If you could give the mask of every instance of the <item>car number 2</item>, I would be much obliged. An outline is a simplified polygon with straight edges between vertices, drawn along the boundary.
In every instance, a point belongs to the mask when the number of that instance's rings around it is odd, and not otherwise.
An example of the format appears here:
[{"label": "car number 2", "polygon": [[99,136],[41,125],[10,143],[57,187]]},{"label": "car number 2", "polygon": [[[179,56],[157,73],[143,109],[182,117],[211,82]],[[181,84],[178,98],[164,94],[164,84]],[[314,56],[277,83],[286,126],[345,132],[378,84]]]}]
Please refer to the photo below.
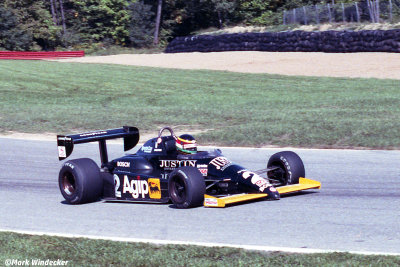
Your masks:
[{"label": "car number 2", "polygon": [[121,192],[118,190],[120,186],[120,180],[118,176],[119,175],[114,174],[114,178],[115,190],[115,197],[120,198],[121,198]]}]

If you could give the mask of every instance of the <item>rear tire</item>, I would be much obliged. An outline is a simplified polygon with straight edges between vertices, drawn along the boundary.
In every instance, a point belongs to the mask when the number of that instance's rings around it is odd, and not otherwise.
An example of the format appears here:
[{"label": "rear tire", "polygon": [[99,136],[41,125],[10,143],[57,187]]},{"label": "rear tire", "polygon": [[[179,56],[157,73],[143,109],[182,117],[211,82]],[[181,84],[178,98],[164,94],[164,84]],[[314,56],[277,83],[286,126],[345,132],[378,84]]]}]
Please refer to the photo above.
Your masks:
[{"label": "rear tire", "polygon": [[172,202],[176,207],[181,209],[186,208],[191,208],[195,207],[202,206],[204,201],[204,196],[206,189],[204,178],[198,169],[193,167],[184,167],[173,171],[169,176],[168,186],[169,196]]},{"label": "rear tire", "polygon": [[294,184],[299,184],[299,177],[305,177],[305,170],[303,162],[299,156],[295,153],[291,151],[284,151],[273,154],[270,158],[267,165],[268,168],[272,167],[276,167],[280,168],[276,171],[271,171],[273,172],[267,176],[273,180],[277,180],[281,183],[277,186],[280,186]]},{"label": "rear tire", "polygon": [[59,172],[59,187],[62,195],[69,204],[82,204],[96,201],[100,198],[103,190],[103,181],[100,176],[100,171],[98,166],[92,159],[85,158],[66,161]]}]

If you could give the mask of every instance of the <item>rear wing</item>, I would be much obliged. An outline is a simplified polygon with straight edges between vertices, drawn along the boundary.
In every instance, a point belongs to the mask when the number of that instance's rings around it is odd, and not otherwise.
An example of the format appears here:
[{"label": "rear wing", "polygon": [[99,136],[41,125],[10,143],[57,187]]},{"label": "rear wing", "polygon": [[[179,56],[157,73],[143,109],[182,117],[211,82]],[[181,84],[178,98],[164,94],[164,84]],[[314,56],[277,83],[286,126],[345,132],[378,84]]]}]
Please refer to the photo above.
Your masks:
[{"label": "rear wing", "polygon": [[124,126],[120,128],[105,130],[101,130],[95,131],[72,135],[57,135],[57,140],[58,152],[59,160],[63,160],[70,156],[73,150],[75,144],[79,144],[99,141],[100,154],[102,165],[108,162],[107,150],[106,145],[106,140],[120,138],[124,138],[124,151],[129,150],[136,146],[139,140],[139,130],[135,127],[128,126]]}]

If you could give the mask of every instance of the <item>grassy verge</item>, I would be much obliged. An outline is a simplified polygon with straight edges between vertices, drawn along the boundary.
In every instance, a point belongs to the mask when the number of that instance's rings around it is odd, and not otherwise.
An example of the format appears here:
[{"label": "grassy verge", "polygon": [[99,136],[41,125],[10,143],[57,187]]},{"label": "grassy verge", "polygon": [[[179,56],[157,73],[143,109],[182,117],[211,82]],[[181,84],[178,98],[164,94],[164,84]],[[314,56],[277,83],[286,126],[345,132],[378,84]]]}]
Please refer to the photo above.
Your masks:
[{"label": "grassy verge", "polygon": [[8,259],[26,260],[30,261],[37,260],[68,261],[67,266],[398,266],[400,262],[400,257],[394,256],[368,256],[345,253],[308,254],[294,254],[274,252],[257,252],[231,248],[216,248],[181,245],[156,245],[140,243],[115,242],[102,240],[78,239],[44,236],[34,236],[2,232],[0,236],[0,265],[5,264]]},{"label": "grassy verge", "polygon": [[37,133],[47,132],[66,133],[131,125],[136,126],[142,131],[156,133],[159,127],[169,125],[178,130],[199,130],[204,132],[196,136],[201,144],[256,146],[271,145],[305,147],[362,147],[387,149],[400,148],[400,96],[399,81],[393,80],[299,77],[259,74],[247,74],[224,72],[179,70],[110,65],[21,61],[0,61],[0,132],[5,133],[11,131]]},{"label": "grassy verge", "polygon": [[85,51],[85,55],[96,56],[114,55],[121,54],[153,54],[162,53],[165,49],[162,47],[141,48],[139,49],[134,48],[117,46],[115,45],[106,47],[101,44],[94,44],[87,47],[79,48]]}]

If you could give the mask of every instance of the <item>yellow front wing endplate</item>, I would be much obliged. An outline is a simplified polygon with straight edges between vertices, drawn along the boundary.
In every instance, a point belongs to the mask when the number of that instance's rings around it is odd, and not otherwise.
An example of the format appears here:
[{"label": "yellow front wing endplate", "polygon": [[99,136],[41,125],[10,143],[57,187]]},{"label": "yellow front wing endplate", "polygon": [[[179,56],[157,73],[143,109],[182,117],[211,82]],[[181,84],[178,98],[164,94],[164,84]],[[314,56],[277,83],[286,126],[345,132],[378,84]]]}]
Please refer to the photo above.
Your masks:
[{"label": "yellow front wing endplate", "polygon": [[[236,203],[253,200],[267,197],[268,195],[265,193],[244,193],[242,194],[237,194],[221,197],[216,197],[208,195],[204,195],[204,206],[209,207],[224,207],[230,204]],[[296,192],[309,189],[320,189],[321,183],[317,181],[305,178],[299,178],[299,183],[297,184],[289,185],[276,188],[278,192],[282,195],[284,194]]]}]

